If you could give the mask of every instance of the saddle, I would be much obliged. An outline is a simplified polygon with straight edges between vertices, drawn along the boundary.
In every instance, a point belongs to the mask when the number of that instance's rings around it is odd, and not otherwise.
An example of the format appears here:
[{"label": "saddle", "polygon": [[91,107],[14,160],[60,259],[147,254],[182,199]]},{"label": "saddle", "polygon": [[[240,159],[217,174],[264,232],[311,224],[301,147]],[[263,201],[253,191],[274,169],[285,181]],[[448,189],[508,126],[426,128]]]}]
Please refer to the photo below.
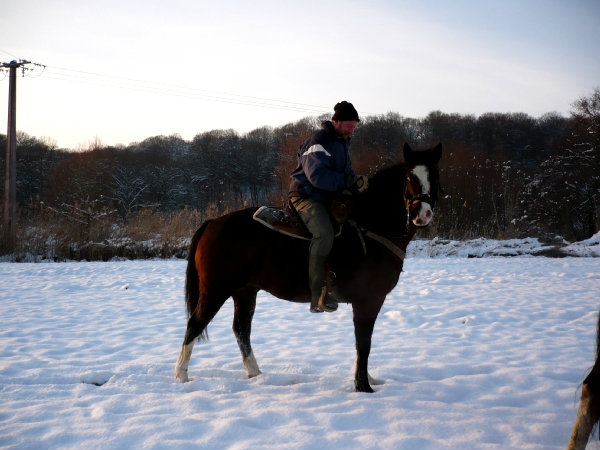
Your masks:
[{"label": "saddle", "polygon": [[268,206],[262,206],[253,214],[253,219],[267,227],[286,235],[297,238],[307,240],[311,240],[311,234],[296,213],[292,213],[287,206],[284,208],[280,208]]},{"label": "saddle", "polygon": [[[289,202],[282,208],[267,206],[263,206],[258,209],[253,216],[253,219],[273,230],[292,237],[307,240],[311,240],[312,236],[311,234],[290,202]],[[332,222],[336,228],[335,233],[336,238],[341,233],[342,225],[349,219],[351,210],[352,199],[350,195],[340,194],[328,202],[328,208]]]},{"label": "saddle", "polygon": [[[289,201],[283,208],[264,206],[260,207],[253,215],[253,219],[265,226],[280,233],[296,238],[310,241],[312,236]],[[370,231],[361,229],[358,225],[351,220],[349,220],[351,208],[351,196],[341,195],[340,198],[333,199],[328,206],[333,225],[337,227],[335,234],[337,238],[341,233],[343,224],[347,221],[355,227],[362,246],[363,255],[367,253],[367,249],[365,241],[365,237],[375,240],[386,248],[399,259],[403,261],[407,255],[404,250],[387,238],[374,233]]]}]

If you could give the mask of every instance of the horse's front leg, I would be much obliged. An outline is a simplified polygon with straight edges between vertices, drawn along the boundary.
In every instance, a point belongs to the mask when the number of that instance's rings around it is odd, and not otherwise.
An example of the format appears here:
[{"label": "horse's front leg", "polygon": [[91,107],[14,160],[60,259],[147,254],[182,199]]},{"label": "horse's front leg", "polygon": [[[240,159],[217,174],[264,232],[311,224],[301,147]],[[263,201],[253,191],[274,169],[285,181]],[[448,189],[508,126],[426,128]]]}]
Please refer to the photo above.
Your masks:
[{"label": "horse's front leg", "polygon": [[355,390],[358,392],[374,392],[369,381],[368,366],[368,362],[371,346],[371,338],[376,318],[368,317],[361,317],[355,309],[354,316],[354,323],[356,347],[357,352],[355,370]]}]

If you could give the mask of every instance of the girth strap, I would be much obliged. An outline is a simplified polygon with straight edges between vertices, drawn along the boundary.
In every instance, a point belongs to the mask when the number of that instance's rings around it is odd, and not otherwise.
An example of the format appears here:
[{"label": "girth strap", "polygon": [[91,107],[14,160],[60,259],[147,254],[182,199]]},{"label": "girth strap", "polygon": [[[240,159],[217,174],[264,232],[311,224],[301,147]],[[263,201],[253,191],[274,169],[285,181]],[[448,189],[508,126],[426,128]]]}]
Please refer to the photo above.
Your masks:
[{"label": "girth strap", "polygon": [[380,243],[401,260],[403,261],[406,256],[406,252],[404,251],[390,240],[384,237],[367,230],[364,234],[368,237]]},{"label": "girth strap", "polygon": [[388,239],[363,228],[358,225],[355,220],[349,220],[346,222],[355,228],[360,239],[363,249],[364,254],[367,255],[367,248],[364,239],[365,236],[374,240],[381,244],[385,247],[397,257],[402,261],[406,258],[406,253],[398,246]]}]

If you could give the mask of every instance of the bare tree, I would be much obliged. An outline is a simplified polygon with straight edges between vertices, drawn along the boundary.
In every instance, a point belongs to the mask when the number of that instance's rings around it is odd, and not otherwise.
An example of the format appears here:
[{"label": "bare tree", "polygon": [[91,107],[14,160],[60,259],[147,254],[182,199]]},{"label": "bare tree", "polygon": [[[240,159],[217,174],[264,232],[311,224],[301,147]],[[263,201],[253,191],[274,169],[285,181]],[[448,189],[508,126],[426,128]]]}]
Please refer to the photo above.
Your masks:
[{"label": "bare tree", "polygon": [[152,204],[144,203],[144,195],[148,190],[150,185],[141,177],[136,175],[132,169],[122,168],[117,168],[113,176],[113,180],[110,191],[111,195],[109,198],[117,203],[121,216],[124,220],[130,212],[136,209],[152,206]]}]

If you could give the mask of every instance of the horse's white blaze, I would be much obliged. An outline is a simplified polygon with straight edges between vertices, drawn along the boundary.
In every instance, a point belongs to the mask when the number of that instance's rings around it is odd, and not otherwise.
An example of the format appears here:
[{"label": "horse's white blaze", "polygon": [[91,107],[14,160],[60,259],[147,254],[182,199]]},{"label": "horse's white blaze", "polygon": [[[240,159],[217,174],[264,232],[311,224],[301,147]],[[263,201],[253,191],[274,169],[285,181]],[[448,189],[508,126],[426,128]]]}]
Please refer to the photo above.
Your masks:
[{"label": "horse's white blaze", "polygon": [[176,377],[180,382],[184,383],[189,381],[188,374],[188,367],[195,341],[195,339],[187,345],[183,345],[180,352],[178,359],[176,363],[174,372]]},{"label": "horse's white blaze", "polygon": [[243,358],[243,364],[248,378],[252,378],[257,376],[261,374],[259,367],[252,351],[247,358]]},{"label": "horse's white blaze", "polygon": [[[422,165],[418,165],[413,168],[412,172],[416,177],[418,179],[421,186],[421,193],[429,195],[431,194],[431,186],[429,180],[429,172],[426,166]],[[412,222],[417,226],[427,226],[433,217],[432,205],[421,201],[419,210]]]},{"label": "horse's white blaze", "polygon": [[413,168],[412,173],[418,178],[421,185],[422,193],[425,194],[430,194],[431,189],[428,177],[429,173],[427,167],[423,165],[418,165]]}]

